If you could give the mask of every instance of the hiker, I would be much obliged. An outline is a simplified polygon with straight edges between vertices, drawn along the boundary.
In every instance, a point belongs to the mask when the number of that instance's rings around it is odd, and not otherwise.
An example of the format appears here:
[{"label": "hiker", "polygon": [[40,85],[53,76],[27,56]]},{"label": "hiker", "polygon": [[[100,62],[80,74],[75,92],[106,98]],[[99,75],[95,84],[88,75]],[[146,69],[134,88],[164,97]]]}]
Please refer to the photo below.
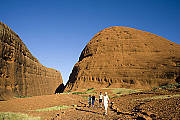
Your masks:
[{"label": "hiker", "polygon": [[89,109],[91,106],[91,95],[89,95]]},{"label": "hiker", "polygon": [[107,94],[107,92],[105,92],[104,99],[104,105],[105,111],[105,115],[107,115],[107,110],[108,106],[109,98]]},{"label": "hiker", "polygon": [[95,97],[93,94],[92,99],[92,104],[94,108]]},{"label": "hiker", "polygon": [[103,97],[102,92],[100,92],[99,99],[99,106],[101,109],[102,105],[102,101]]}]

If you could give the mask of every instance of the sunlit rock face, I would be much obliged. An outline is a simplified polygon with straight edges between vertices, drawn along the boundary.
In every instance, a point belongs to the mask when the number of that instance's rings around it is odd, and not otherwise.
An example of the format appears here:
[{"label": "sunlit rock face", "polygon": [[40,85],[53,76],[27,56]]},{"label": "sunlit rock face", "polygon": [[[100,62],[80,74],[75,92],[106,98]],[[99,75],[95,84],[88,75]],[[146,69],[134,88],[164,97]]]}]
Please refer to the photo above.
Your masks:
[{"label": "sunlit rock face", "polygon": [[180,45],[172,42],[164,38],[154,34],[147,32],[127,27],[114,26],[103,30],[96,34],[90,41],[86,46],[80,55],[79,60],[75,65],[70,76],[67,84],[65,90],[71,90],[88,88],[113,87],[137,88],[144,89],[152,88],[152,87],[164,85],[174,83],[176,78],[180,75],[180,65],[179,67],[180,60]]},{"label": "sunlit rock face", "polygon": [[9,27],[1,22],[0,23],[0,99],[8,99],[15,96],[34,96],[51,94],[55,93],[56,88],[63,82],[60,72],[54,69],[47,68],[40,64],[38,60],[31,54],[25,45],[16,33],[12,31]]}]

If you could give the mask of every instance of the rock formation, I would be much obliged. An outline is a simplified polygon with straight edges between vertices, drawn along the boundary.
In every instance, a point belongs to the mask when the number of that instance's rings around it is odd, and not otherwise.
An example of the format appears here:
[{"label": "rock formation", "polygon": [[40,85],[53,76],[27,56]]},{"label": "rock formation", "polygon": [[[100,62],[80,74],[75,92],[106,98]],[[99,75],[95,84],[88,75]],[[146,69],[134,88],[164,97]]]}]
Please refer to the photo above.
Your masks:
[{"label": "rock formation", "polygon": [[0,23],[0,99],[7,99],[14,96],[33,96],[42,95],[53,94],[60,83],[61,85],[62,81],[63,83],[61,75],[59,71],[53,69],[47,68],[40,64],[38,60],[31,54],[25,45],[16,33],[12,31],[9,27],[1,22]]},{"label": "rock formation", "polygon": [[108,87],[116,87],[137,88],[146,89],[158,86],[174,83],[176,78],[180,75],[180,65],[179,67],[180,60],[180,45],[172,42],[164,38],[151,33],[127,27],[114,26],[103,30],[96,34],[90,41],[86,46],[80,55],[79,60],[75,65],[70,76],[67,84],[65,90],[72,90],[85,88],[89,88]]}]

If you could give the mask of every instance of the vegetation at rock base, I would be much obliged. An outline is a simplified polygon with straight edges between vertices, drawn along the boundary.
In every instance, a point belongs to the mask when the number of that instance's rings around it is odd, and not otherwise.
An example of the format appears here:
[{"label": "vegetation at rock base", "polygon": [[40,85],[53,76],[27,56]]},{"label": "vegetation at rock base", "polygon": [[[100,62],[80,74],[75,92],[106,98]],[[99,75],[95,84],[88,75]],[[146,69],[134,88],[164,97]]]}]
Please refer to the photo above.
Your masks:
[{"label": "vegetation at rock base", "polygon": [[154,90],[159,89],[167,89],[176,88],[180,88],[180,83],[174,83],[176,84],[172,84],[164,85],[159,87],[155,87],[151,88]]},{"label": "vegetation at rock base", "polygon": [[33,96],[18,96],[15,98],[24,98],[31,97]]},{"label": "vegetation at rock base", "polygon": [[72,94],[78,95],[83,94],[88,94],[85,92],[73,92]]},{"label": "vegetation at rock base", "polygon": [[113,88],[113,91],[111,91],[115,94],[122,95],[134,93],[142,91],[138,89],[133,89],[119,88]]},{"label": "vegetation at rock base", "polygon": [[90,92],[94,90],[96,88],[91,88],[87,89],[88,92]]}]

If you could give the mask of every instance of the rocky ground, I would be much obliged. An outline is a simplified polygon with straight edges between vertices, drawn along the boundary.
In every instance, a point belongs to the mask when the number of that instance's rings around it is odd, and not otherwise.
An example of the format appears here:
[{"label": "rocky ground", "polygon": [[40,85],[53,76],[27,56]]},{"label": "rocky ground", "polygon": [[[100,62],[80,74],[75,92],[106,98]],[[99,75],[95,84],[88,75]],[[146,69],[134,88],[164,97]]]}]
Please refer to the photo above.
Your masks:
[{"label": "rocky ground", "polygon": [[[131,92],[123,91],[118,89],[121,93],[114,93],[115,89],[103,89],[99,90],[95,89],[89,90],[91,91],[86,90],[79,92],[71,92],[69,93],[51,95],[39,96],[23,98],[16,98],[6,101],[0,101],[0,112],[1,114],[5,112],[20,113],[27,114],[34,117],[40,117],[41,119],[50,120],[89,120],[87,119],[94,120],[119,120],[123,119],[125,120],[129,119],[136,120],[148,120],[165,119],[169,120],[170,119],[178,120],[180,117],[180,88],[176,89],[161,89],[141,91]],[[110,100],[114,105],[109,104],[108,115],[104,115],[104,109],[99,107],[97,99],[94,108],[88,108],[88,94],[99,93],[99,91],[105,92],[106,90],[109,94]],[[42,109],[57,106],[62,106],[60,105],[69,106],[69,108],[57,110],[57,109],[47,111],[43,111]],[[0,119],[5,119],[1,117]],[[95,96],[98,97],[98,94]]]}]

